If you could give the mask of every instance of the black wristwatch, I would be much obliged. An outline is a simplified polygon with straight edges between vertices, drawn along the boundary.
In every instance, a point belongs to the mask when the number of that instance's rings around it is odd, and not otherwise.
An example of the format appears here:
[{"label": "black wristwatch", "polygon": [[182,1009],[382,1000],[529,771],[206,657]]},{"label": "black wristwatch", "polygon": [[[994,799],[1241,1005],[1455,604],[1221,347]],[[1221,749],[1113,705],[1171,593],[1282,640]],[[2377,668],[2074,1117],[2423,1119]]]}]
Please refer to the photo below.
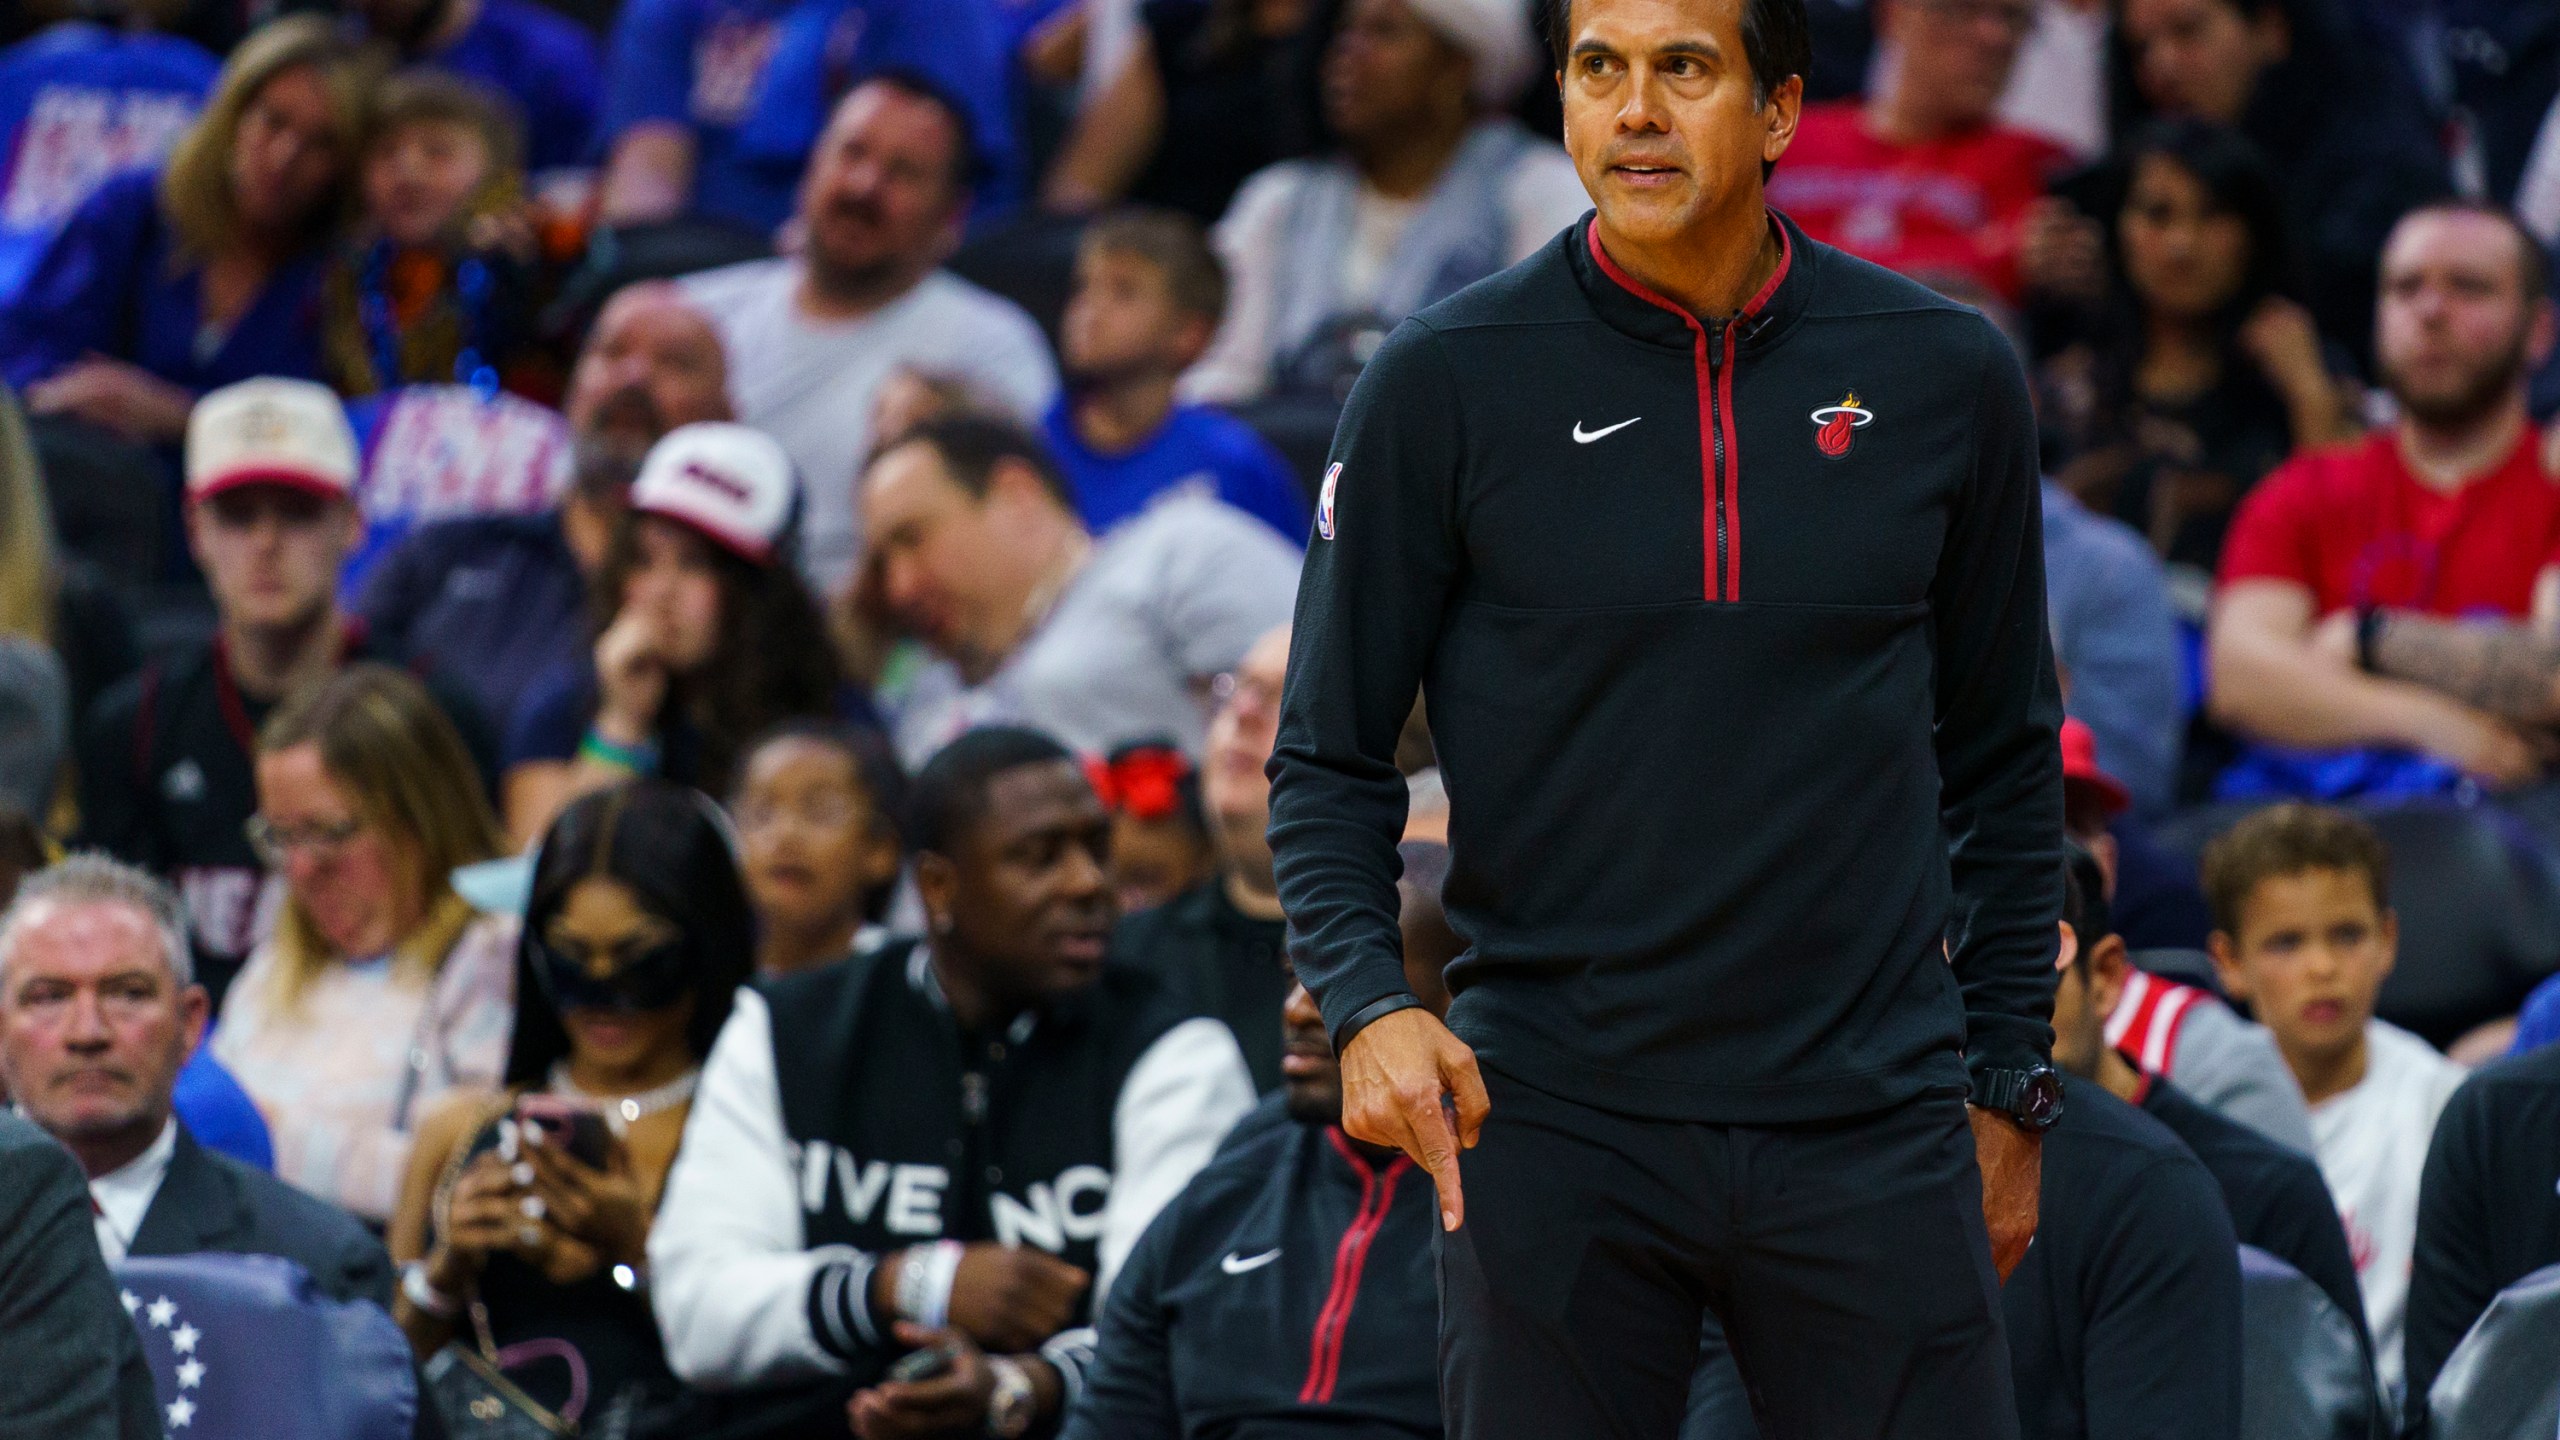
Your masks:
[{"label": "black wristwatch", "polygon": [[2039,1065],[2026,1070],[1989,1068],[1972,1072],[1970,1103],[1980,1108],[1998,1111],[2010,1117],[2021,1129],[2041,1136],[2060,1119],[2065,1105],[2061,1072],[2049,1065]]}]

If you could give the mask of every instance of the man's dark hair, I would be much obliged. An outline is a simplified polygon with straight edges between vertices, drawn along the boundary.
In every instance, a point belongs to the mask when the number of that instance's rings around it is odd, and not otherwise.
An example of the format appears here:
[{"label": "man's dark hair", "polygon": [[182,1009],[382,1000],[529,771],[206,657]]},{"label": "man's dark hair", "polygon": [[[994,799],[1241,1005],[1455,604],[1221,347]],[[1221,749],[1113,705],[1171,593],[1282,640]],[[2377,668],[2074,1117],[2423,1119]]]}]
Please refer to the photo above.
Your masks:
[{"label": "man's dark hair", "polygon": [[929,76],[906,68],[890,68],[864,75],[845,91],[844,99],[865,87],[879,85],[938,107],[953,131],[954,145],[950,169],[946,177],[955,195],[964,199],[984,177],[986,165],[969,111],[953,93]]},{"label": "man's dark hair", "polygon": [[2529,309],[2552,295],[2552,258],[2513,210],[2488,200],[2448,196],[2414,206],[2402,218],[2425,213],[2471,214],[2491,219],[2506,227],[2517,244],[2519,273],[2525,303]]},{"label": "man's dark hair", "polygon": [[2363,819],[2341,808],[2287,801],[2252,813],[2205,847],[2201,864],[2201,881],[2216,927],[2237,940],[2241,937],[2246,904],[2262,881],[2321,871],[2353,873],[2367,884],[2377,911],[2389,909],[2388,852],[2381,838]]},{"label": "man's dark hair", "polygon": [[1051,496],[1070,513],[1077,510],[1069,485],[1042,439],[1017,421],[981,412],[959,411],[923,419],[876,450],[864,468],[866,472],[888,454],[918,443],[931,448],[955,484],[979,501],[990,493],[996,468],[1006,460],[1019,461],[1034,470]]},{"label": "man's dark hair", "polygon": [[[1743,0],[1742,35],[1745,54],[1752,73],[1754,107],[1763,107],[1786,78],[1809,75],[1812,60],[1809,22],[1803,0]],[[1543,0],[1542,9],[1555,68],[1560,73],[1567,68],[1571,43],[1571,10],[1574,0]]]},{"label": "man's dark hair", "polygon": [[929,758],[909,788],[904,832],[913,853],[950,855],[963,836],[984,817],[991,784],[999,775],[1029,766],[1065,761],[1072,765],[1074,757],[1067,748],[1045,733],[1019,727],[991,726],[969,730]]},{"label": "man's dark hair", "polygon": [[2072,929],[2082,955],[2113,933],[2111,909],[2105,893],[2104,873],[2093,854],[2077,843],[2065,841],[2063,919]]}]

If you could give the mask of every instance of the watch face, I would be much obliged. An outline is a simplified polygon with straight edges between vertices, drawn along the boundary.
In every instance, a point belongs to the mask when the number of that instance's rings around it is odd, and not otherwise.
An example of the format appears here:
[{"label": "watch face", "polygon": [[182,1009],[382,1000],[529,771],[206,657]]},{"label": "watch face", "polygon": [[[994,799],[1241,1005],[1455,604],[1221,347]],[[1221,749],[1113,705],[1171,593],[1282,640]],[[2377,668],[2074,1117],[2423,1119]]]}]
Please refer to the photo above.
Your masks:
[{"label": "watch face", "polygon": [[2019,1098],[2018,1117],[2036,1127],[2048,1126],[2058,1119],[2063,1097],[2063,1089],[2059,1075],[2051,1069],[2040,1069],[2030,1073]]}]

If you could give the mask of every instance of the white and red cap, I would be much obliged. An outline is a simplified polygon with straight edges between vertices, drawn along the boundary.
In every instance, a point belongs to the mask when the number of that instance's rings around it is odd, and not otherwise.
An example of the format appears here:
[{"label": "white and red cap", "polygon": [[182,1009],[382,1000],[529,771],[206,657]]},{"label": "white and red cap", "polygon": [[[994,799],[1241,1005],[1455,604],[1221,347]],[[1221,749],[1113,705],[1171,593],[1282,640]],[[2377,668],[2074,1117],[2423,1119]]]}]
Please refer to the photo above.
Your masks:
[{"label": "white and red cap", "polygon": [[204,395],[189,412],[185,450],[187,499],[191,504],[227,490],[252,485],[285,486],[344,500],[352,498],[359,467],[357,442],[340,399],[326,386],[306,380],[266,377],[238,382]]},{"label": "white and red cap", "polygon": [[649,451],[628,495],[634,513],[660,516],[685,524],[722,547],[758,565],[770,564],[792,516],[798,488],[790,460],[778,442],[762,431],[740,423],[711,421],[686,424],[667,433]]}]

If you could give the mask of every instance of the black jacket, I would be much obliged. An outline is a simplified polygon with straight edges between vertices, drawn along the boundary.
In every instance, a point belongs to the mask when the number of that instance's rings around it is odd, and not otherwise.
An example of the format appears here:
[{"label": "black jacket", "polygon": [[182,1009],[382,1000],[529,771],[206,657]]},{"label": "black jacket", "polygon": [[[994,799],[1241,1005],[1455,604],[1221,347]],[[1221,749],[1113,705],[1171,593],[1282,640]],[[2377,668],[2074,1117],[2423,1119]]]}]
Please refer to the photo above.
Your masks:
[{"label": "black jacket", "polygon": [[1471,950],[1451,968],[1452,1027],[1504,1072],[1577,1103],[1670,1120],[1771,1124],[1872,1112],[1983,1065],[2025,1067],[2047,1058],[2060,868],[2059,702],[2045,619],[2035,427],[2017,357],[1981,315],[1782,225],[1789,258],[1738,320],[1703,324],[1613,271],[1583,222],[1522,263],[1404,321],[1361,375],[1338,431],[1302,583],[1273,773],[1271,836],[1298,967],[1336,1033],[1360,1009],[1403,991],[1395,883],[1407,790],[1391,759],[1419,681],[1453,807],[1446,906]]},{"label": "black jacket", "polygon": [[2036,1239],[2001,1291],[2024,1440],[2225,1440],[2239,1433],[2242,1410],[2241,1284],[2236,1240],[2213,1178],[2193,1154],[2164,1127],[2093,1083],[2072,1081],[2062,1119],[2043,1141],[2043,1197]]},{"label": "black jacket", "polygon": [[1294,984],[1284,959],[1285,921],[1257,919],[1240,912],[1228,898],[1222,878],[1214,878],[1153,909],[1129,917],[1120,926],[1111,946],[1114,957],[1155,975],[1173,997],[1192,1012],[1221,1019],[1234,1034],[1259,1093],[1268,1093],[1281,1085],[1282,1009]]},{"label": "black jacket", "polygon": [[2368,1335],[2360,1291],[2344,1228],[2316,1161],[2200,1104],[2163,1079],[2153,1077],[2138,1107],[2173,1133],[2202,1162],[2220,1190],[2238,1241],[2276,1255],[2315,1283],[2355,1325],[2358,1335]]},{"label": "black jacket", "polygon": [[274,1255],[299,1263],[322,1293],[339,1300],[369,1300],[389,1309],[396,1275],[382,1243],[350,1215],[267,1174],[200,1146],[181,1122],[167,1170],[127,1251],[132,1256],[160,1256],[213,1252]]},{"label": "black jacket", "polygon": [[1430,1177],[1401,1155],[1381,1161],[1357,1149],[1336,1127],[1299,1124],[1275,1095],[1237,1127],[1218,1156],[1156,1220],[1134,1250],[1104,1310],[1086,1389],[1063,1440],[1277,1440],[1296,1435],[1338,1440],[1441,1435],[1435,1336],[1440,1315],[1432,1259],[1438,1207]]},{"label": "black jacket", "polygon": [[2408,1408],[2413,1426],[2424,1420],[2427,1393],[2446,1361],[2497,1292],[2546,1265],[2560,1264],[2560,1046],[2548,1046],[2485,1068],[2455,1092],[2440,1115],[2423,1172],[2404,1336]]},{"label": "black jacket", "polygon": [[157,1440],[161,1427],[153,1381],[133,1325],[118,1302],[118,1290],[99,1252],[91,1220],[91,1202],[76,1162],[50,1136],[6,1110],[0,1110],[0,1358],[0,1436],[77,1440]]}]

